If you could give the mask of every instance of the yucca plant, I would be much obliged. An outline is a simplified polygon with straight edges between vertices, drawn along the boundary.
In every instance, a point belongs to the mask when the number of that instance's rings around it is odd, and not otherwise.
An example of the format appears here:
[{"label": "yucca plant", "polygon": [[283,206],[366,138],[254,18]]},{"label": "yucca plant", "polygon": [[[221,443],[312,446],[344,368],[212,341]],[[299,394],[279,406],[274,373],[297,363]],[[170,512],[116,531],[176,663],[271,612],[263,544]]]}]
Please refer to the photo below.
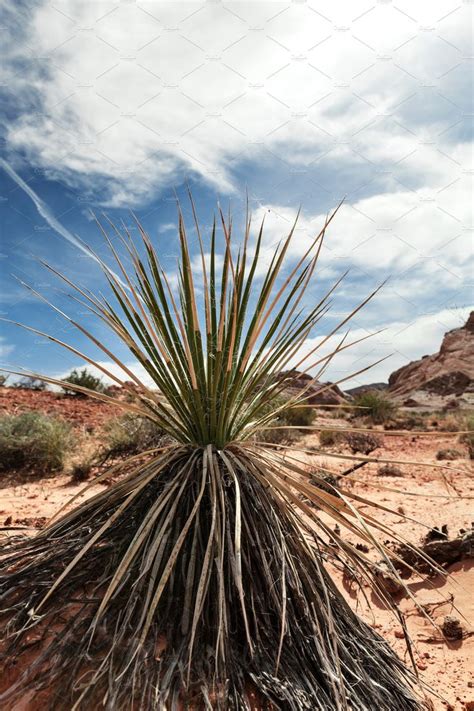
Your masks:
[{"label": "yucca plant", "polygon": [[[112,486],[68,510],[33,537],[7,540],[0,562],[0,598],[5,633],[2,651],[10,677],[0,696],[2,708],[11,708],[28,689],[49,689],[44,704],[57,709],[292,709],[406,710],[423,708],[413,675],[381,637],[349,608],[324,565],[328,558],[346,563],[365,581],[373,583],[374,564],[345,539],[344,531],[372,545],[398,580],[398,574],[380,537],[397,536],[366,509],[371,503],[308,472],[296,454],[258,440],[258,433],[273,424],[284,409],[306,405],[305,389],[284,404],[280,397],[288,383],[279,375],[294,365],[318,378],[335,354],[351,346],[345,337],[329,355],[316,352],[350,319],[349,315],[311,351],[298,359],[302,346],[326,312],[335,286],[307,311],[302,307],[332,215],[298,262],[284,270],[295,227],[276,249],[263,280],[256,279],[265,225],[261,224],[254,239],[248,215],[240,248],[235,249],[231,219],[219,214],[205,243],[192,206],[203,271],[196,284],[184,221],[179,210],[179,294],[174,293],[152,242],[137,220],[139,245],[125,227],[103,234],[115,262],[114,271],[98,258],[113,296],[100,299],[56,272],[75,292],[77,299],[120,338],[157,387],[151,390],[91,332],[56,309],[124,372],[124,380],[73,347],[61,343],[135,396],[116,405],[151,421],[168,436],[165,445],[119,463],[100,476],[120,475]],[[75,385],[67,386],[105,402],[115,402],[110,396]],[[220,244],[224,252],[222,268],[217,269]],[[61,385],[61,381],[43,375],[45,382]]]}]

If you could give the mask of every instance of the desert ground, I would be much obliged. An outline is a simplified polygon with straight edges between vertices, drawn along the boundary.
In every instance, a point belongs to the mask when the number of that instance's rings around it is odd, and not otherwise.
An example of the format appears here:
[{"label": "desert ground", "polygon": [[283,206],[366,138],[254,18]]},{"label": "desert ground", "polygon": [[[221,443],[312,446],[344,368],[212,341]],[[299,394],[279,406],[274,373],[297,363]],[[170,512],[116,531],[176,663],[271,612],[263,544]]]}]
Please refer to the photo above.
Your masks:
[{"label": "desert ground", "polygon": [[[382,445],[370,457],[416,463],[398,464],[399,473],[380,475],[378,463],[369,463],[344,479],[343,485],[351,492],[381,504],[394,512],[379,512],[378,516],[392,529],[419,544],[430,528],[447,526],[449,539],[471,529],[473,517],[472,499],[474,492],[471,464],[464,446],[454,443],[456,438],[446,432],[436,431],[436,418],[430,415],[430,434],[422,435],[416,431],[401,436],[384,431]],[[474,562],[471,556],[465,556],[446,567],[447,577],[440,575],[424,577],[413,574],[406,581],[420,608],[407,596],[394,591],[389,597],[405,621],[413,646],[416,670],[432,692],[427,692],[436,710],[466,711],[474,708],[474,639],[473,632],[474,610]],[[33,409],[61,416],[71,423],[77,442],[63,472],[40,477],[21,471],[2,474],[0,493],[0,523],[4,537],[22,529],[31,535],[87,484],[72,480],[71,467],[98,445],[105,422],[118,414],[113,407],[87,398],[63,397],[53,393],[0,388],[1,412],[17,413]],[[394,612],[365,585],[359,586],[339,569],[331,565],[335,579],[352,607],[379,631],[406,661],[410,663],[401,623]],[[295,446],[304,451],[296,454],[309,470],[321,467],[341,472],[351,464],[329,455],[351,453],[340,446],[320,448],[318,433],[311,433],[300,436]],[[462,632],[462,639],[448,640],[439,629],[448,615],[458,618]],[[347,420],[338,418],[336,411],[319,410],[315,425],[327,428],[347,425]],[[438,450],[454,446],[459,450],[459,458],[449,461],[437,461]],[[111,482],[107,481],[90,487],[85,496],[91,495]],[[41,711],[34,701],[24,708]],[[441,465],[445,468],[434,468],[428,465]],[[94,471],[88,483],[93,482]]]}]

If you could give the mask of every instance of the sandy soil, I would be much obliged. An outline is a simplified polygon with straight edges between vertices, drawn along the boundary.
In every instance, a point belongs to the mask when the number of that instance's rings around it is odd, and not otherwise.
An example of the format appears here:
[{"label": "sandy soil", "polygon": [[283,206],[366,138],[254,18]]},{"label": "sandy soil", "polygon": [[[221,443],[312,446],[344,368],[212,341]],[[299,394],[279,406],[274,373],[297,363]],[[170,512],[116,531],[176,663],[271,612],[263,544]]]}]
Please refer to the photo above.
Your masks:
[{"label": "sandy soil", "polygon": [[[470,463],[467,458],[445,463],[448,467],[444,470],[421,466],[421,463],[436,463],[436,451],[453,445],[453,438],[443,432],[426,438],[413,433],[407,436],[385,436],[383,448],[376,451],[377,457],[421,462],[416,464],[400,465],[402,476],[379,476],[376,464],[367,465],[353,475],[354,481],[347,484],[355,493],[381,503],[396,513],[380,513],[384,522],[412,541],[419,543],[426,530],[423,525],[430,527],[447,524],[450,536],[456,536],[460,528],[469,529],[474,518],[472,503],[474,488]],[[416,666],[421,677],[433,690],[433,708],[437,710],[465,711],[474,709],[474,638],[473,634],[474,612],[474,560],[468,559],[451,565],[448,579],[439,576],[426,581],[412,577],[407,581],[411,590],[435,622],[441,624],[445,615],[453,614],[460,618],[465,632],[465,638],[451,643],[424,617],[408,597],[396,598],[414,645]],[[85,485],[72,483],[66,473],[34,481],[20,481],[4,477],[0,495],[0,526],[40,526]],[[367,589],[359,590],[345,580],[339,571],[333,570],[338,583],[352,606],[393,645],[397,652],[409,662],[400,623],[390,610]],[[338,449],[328,449],[324,455],[314,453],[299,455],[309,467],[325,466],[340,470],[348,467],[347,462],[330,458],[331,452],[338,453]],[[317,435],[308,435],[298,442],[300,447],[317,447]],[[404,518],[401,513],[420,522],[415,523]],[[100,484],[90,490],[90,494],[102,488]],[[370,602],[369,606],[362,593],[366,594]]]}]

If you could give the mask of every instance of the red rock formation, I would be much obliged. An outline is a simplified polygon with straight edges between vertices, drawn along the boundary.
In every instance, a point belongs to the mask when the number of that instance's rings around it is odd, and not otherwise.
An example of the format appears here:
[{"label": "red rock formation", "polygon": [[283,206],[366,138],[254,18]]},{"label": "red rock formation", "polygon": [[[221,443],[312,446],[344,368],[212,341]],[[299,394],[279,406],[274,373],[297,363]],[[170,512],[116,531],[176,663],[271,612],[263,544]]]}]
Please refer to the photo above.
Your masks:
[{"label": "red rock formation", "polygon": [[389,393],[395,396],[407,395],[419,391],[439,396],[460,396],[474,392],[474,310],[464,326],[446,333],[439,352],[412,362],[392,373],[389,379]]},{"label": "red rock formation", "polygon": [[[330,405],[340,405],[346,403],[348,399],[338,386],[332,383],[315,382],[311,384],[306,393],[308,397],[308,404],[321,406]],[[300,390],[308,386],[308,383],[312,380],[312,376],[295,370],[293,374],[288,371],[284,371],[279,376],[283,378],[290,378],[288,383],[287,392],[293,396]]]}]

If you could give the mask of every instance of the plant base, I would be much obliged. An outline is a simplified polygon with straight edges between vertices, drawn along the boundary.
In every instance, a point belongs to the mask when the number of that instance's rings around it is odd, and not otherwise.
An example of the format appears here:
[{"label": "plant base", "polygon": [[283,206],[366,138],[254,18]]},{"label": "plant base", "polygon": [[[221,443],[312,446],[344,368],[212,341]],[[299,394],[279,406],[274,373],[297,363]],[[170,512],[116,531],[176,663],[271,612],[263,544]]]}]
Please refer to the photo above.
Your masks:
[{"label": "plant base", "polygon": [[[154,476],[149,464],[140,474],[113,485],[31,539],[18,539],[8,544],[0,562],[0,597],[4,631],[3,654],[10,681],[0,696],[1,708],[11,710],[28,689],[47,689],[47,703],[51,709],[97,709],[145,711],[160,709],[250,709],[404,711],[425,708],[412,689],[414,677],[384,640],[351,611],[324,568],[317,541],[305,531],[292,509],[280,501],[256,470],[250,471],[237,456],[217,465],[203,466],[201,454],[180,453]],[[41,606],[40,602],[68,565],[102,526],[103,532]],[[107,589],[111,594],[105,607],[101,608]]]}]

